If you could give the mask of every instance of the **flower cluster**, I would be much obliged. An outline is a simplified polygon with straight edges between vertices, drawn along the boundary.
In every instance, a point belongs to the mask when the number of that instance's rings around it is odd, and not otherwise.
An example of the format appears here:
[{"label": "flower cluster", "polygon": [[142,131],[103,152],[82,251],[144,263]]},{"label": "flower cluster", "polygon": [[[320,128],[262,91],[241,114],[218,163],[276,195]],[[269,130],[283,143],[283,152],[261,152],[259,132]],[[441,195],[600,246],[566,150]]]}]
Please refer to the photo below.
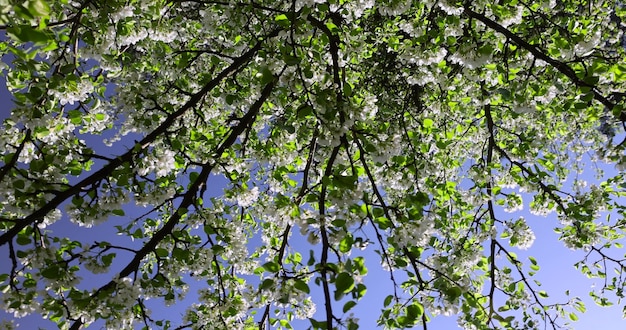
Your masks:
[{"label": "flower cluster", "polygon": [[531,247],[535,239],[535,234],[528,225],[523,217],[521,217],[514,221],[506,221],[506,227],[504,231],[504,235],[510,237],[510,244],[519,248],[525,250]]},{"label": "flower cluster", "polygon": [[142,159],[141,163],[137,172],[140,176],[145,176],[151,173],[155,174],[157,178],[169,175],[175,168],[175,158],[174,160],[175,153],[168,149],[159,149],[154,151]]}]

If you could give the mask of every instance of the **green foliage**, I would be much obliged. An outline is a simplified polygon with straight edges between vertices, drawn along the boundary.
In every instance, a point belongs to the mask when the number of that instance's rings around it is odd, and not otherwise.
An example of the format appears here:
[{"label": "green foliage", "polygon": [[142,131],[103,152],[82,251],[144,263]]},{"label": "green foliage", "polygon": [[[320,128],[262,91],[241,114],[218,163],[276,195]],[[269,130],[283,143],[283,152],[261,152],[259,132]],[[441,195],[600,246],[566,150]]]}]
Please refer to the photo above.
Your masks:
[{"label": "green foliage", "polygon": [[[518,251],[531,248],[535,239],[532,217],[546,215],[563,245],[580,253],[575,268],[604,285],[589,295],[600,306],[611,306],[624,298],[626,264],[615,253],[624,237],[624,135],[626,83],[622,27],[626,12],[621,2],[521,1],[285,1],[94,1],[0,0],[0,27],[7,35],[0,44],[1,71],[13,101],[11,113],[2,116],[0,175],[0,247],[8,247],[0,276],[1,306],[17,316],[37,311],[62,328],[80,328],[101,320],[107,328],[206,328],[217,329],[300,328],[307,318],[312,329],[357,328],[373,309],[380,312],[377,325],[392,329],[423,326],[438,314],[455,314],[463,327],[480,329],[559,328],[588,311],[579,297],[564,301],[537,280],[545,259]],[[370,278],[375,266],[388,272],[389,295],[372,303],[367,293],[384,278]],[[148,312],[155,300],[186,307],[183,318],[173,314],[162,320]],[[197,303],[184,298],[190,288],[199,291]],[[113,230],[117,237],[97,236]]]}]

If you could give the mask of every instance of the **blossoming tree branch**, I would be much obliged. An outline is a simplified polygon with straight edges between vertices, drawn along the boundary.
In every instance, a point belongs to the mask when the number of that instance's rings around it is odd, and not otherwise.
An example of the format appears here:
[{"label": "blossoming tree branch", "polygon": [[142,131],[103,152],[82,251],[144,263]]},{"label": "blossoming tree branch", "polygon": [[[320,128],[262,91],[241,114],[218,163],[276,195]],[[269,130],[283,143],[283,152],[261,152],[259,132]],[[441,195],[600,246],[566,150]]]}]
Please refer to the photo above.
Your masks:
[{"label": "blossoming tree branch", "polygon": [[[624,236],[624,107],[626,89],[624,39],[626,9],[620,1],[562,0],[459,1],[453,0],[290,0],[113,0],[1,1],[0,8],[2,74],[14,102],[2,110],[0,177],[0,307],[17,317],[37,313],[66,329],[80,329],[99,322],[108,328],[245,329],[291,328],[293,322],[304,322],[313,329],[358,329],[358,316],[350,313],[367,296],[368,268],[381,267],[390,292],[370,308],[380,313],[377,325],[388,328],[426,327],[436,314],[454,315],[465,329],[508,329],[561,328],[586,310],[579,298],[551,301],[550,290],[532,279],[540,268],[537,258],[521,258],[515,253],[534,244],[533,219],[519,215],[524,206],[556,230],[561,244],[582,254],[576,267],[587,276],[607,279],[592,295],[598,304],[607,305],[624,297],[626,260],[615,249]],[[154,301],[181,307],[184,312],[165,315],[150,312]],[[97,232],[110,227],[118,234],[88,240],[78,233]],[[199,292],[196,302],[183,299],[189,289]]]}]

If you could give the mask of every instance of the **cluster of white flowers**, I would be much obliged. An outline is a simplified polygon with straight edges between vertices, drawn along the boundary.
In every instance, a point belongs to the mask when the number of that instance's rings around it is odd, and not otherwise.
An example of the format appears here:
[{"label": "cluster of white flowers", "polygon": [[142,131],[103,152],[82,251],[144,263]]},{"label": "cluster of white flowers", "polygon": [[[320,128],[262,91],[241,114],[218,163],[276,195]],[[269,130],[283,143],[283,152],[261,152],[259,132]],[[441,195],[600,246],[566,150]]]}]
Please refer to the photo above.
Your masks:
[{"label": "cluster of white flowers", "polygon": [[[279,285],[273,286],[263,291],[264,299],[275,302],[277,307],[282,307],[286,310],[292,308],[297,319],[306,319],[312,317],[316,311],[316,305],[308,294],[300,290],[295,287],[295,281],[291,280],[286,281],[281,281]],[[278,317],[281,311],[277,309]],[[308,282],[309,278],[305,278],[304,281]]]},{"label": "cluster of white flowers", "polygon": [[259,196],[259,188],[255,186],[252,189],[244,191],[238,193],[236,197],[237,203],[240,207],[248,207],[255,203],[258,200]]},{"label": "cluster of white flowers", "polygon": [[482,66],[492,61],[492,54],[478,54],[470,50],[465,51],[467,52],[457,52],[449,56],[448,59],[451,62],[457,64],[462,65],[470,69],[474,69]]},{"label": "cluster of white flowers", "polygon": [[94,255],[90,255],[89,249],[90,251],[89,245],[83,243],[83,252],[80,253],[80,261],[84,268],[94,274],[103,274],[109,272],[109,267],[104,265],[102,261],[102,256]]},{"label": "cluster of white flowers", "polygon": [[420,50],[413,48],[405,48],[403,52],[397,57],[405,63],[418,65],[422,66],[441,63],[440,62],[444,59],[447,54],[447,50],[443,47],[433,51],[426,51]]},{"label": "cluster of white flowers", "polygon": [[114,13],[110,16],[114,24],[115,23],[116,23],[123,19],[127,18],[128,17],[132,17],[134,14],[134,8],[129,6],[125,6],[121,8],[121,9]]},{"label": "cluster of white flowers", "polygon": [[54,260],[56,257],[55,252],[56,254],[56,249],[52,246],[46,248],[36,248],[31,250],[25,251],[28,252],[21,260],[22,263],[33,269],[45,268],[48,264],[49,260]]},{"label": "cluster of white flowers", "polygon": [[157,178],[165,176],[170,174],[175,168],[175,152],[169,149],[165,148],[155,147],[154,150],[141,160],[141,162],[138,167],[137,173],[142,176],[145,176],[151,173],[155,174]]},{"label": "cluster of white flowers", "polygon": [[144,28],[139,28],[135,30],[130,34],[126,36],[120,37],[118,41],[119,45],[122,46],[133,45],[147,38],[148,36],[148,30]]},{"label": "cluster of white flowers", "polygon": [[[370,153],[369,157],[370,156],[373,162],[378,163],[385,163],[389,159],[390,159],[394,156],[401,154],[404,150],[403,144],[401,143],[402,139],[401,134],[392,134],[391,136],[386,133],[382,133],[377,136],[378,140],[376,143],[378,146],[377,150]],[[380,169],[382,177],[387,172],[377,166],[376,170],[378,171]]]},{"label": "cluster of white flowers", "polygon": [[510,271],[504,271],[508,268],[496,268],[495,271],[495,285],[499,288],[506,288],[514,280],[511,274],[510,269],[507,269]]},{"label": "cluster of white flowers", "polygon": [[[261,65],[282,76],[246,136],[245,159],[240,159],[243,148],[223,156],[214,171],[240,174],[228,195],[181,220],[180,227],[191,228],[193,240],[179,239],[174,232],[157,246],[173,253],[160,259],[154,252],[140,262],[138,273],[159,272],[169,280],[165,287],[148,279],[117,279],[116,291],[94,303],[93,311],[75,311],[69,298],[68,314],[90,321],[108,317],[107,328],[132,328],[135,299],[161,296],[172,291],[182,298],[190,287],[180,282],[188,272],[221,283],[204,288],[185,318],[196,327],[214,327],[217,319],[220,327],[239,328],[252,320],[251,311],[269,302],[282,309],[280,317],[305,319],[316,314],[313,299],[289,279],[276,277],[276,285],[261,291],[236,276],[252,274],[263,258],[275,261],[286,225],[297,226],[313,245],[319,243],[321,225],[329,227],[328,242],[334,247],[366,218],[362,199],[374,204],[401,205],[408,191],[423,191],[433,198],[423,218],[400,223],[391,210],[393,226],[382,232],[392,254],[407,246],[424,247],[429,281],[451,277],[463,292],[482,292],[485,268],[476,266],[487,257],[482,250],[487,239],[495,239],[499,223],[490,231],[471,226],[473,210],[481,211],[490,198],[483,187],[497,176],[499,186],[537,191],[536,183],[523,182],[525,173],[513,173],[520,168],[475,167],[476,171],[464,176],[467,159],[484,159],[485,142],[491,133],[483,125],[480,108],[494,101],[509,110],[496,113],[497,139],[508,152],[533,159],[552,137],[550,122],[567,122],[550,108],[561,93],[560,81],[538,92],[532,101],[527,87],[549,76],[551,71],[530,67],[532,54],[512,60],[521,50],[513,51],[507,77],[501,66],[485,68],[508,44],[498,42],[478,18],[468,27],[456,22],[465,10],[454,0],[392,0],[377,6],[375,0],[354,0],[328,9],[346,16],[338,30],[343,46],[338,52],[344,91],[349,83],[356,89],[338,106],[335,97],[343,87],[335,83],[327,67],[333,60],[325,42],[310,42],[314,32],[286,29],[276,38],[264,38],[260,52],[251,58],[234,59],[248,50],[260,31],[249,21],[250,30],[235,26],[258,15],[240,15],[241,8],[187,2],[158,9],[153,1],[143,0],[114,10],[102,28],[94,26],[93,45],[80,46],[78,62],[95,59],[105,71],[100,77],[118,86],[104,108],[89,99],[96,86],[87,76],[64,84],[48,93],[63,105],[87,102],[80,124],[72,123],[66,115],[46,115],[33,119],[22,113],[24,128],[47,128],[45,132],[33,130],[38,140],[51,145],[65,145],[79,125],[82,133],[98,133],[114,122],[118,139],[130,132],[148,133],[200,90],[210,71],[217,74],[227,66],[241,62],[250,63],[218,85],[166,130],[180,133],[177,139],[185,148],[185,156],[197,164],[210,162],[214,142],[198,143],[188,131],[206,135],[210,141],[220,140],[212,131],[230,115],[245,112],[258,97],[258,80],[250,79]],[[165,142],[154,142],[132,166],[134,172],[148,181],[133,198],[136,205],[156,205],[184,190],[185,178],[166,186],[162,182],[177,169],[176,154]],[[106,184],[95,187],[96,194],[81,192],[86,201],[68,206],[69,219],[88,227],[105,220],[112,210],[121,209],[131,198],[124,179],[107,176]],[[30,271],[56,302],[78,279],[71,274],[55,281],[44,280],[36,268],[44,269],[59,257],[53,247],[33,252],[18,260]],[[400,62],[386,73],[386,86],[399,86],[398,91],[379,92],[377,66],[358,67],[384,46],[399,28],[412,38],[389,46]],[[536,238],[522,217],[501,226],[513,245],[527,250]],[[421,297],[441,296],[423,304],[434,315],[467,312],[458,296],[450,301],[434,289]],[[417,46],[412,45],[430,28],[418,15],[444,15],[430,22],[445,20],[439,48],[432,48],[429,39]],[[597,205],[593,212],[603,211],[607,201],[601,188],[576,185],[573,199]],[[29,176],[42,176],[50,182],[64,182],[56,159],[77,160],[75,149],[58,149],[49,169]],[[355,186],[327,185],[325,215],[312,199],[322,183],[359,172]],[[295,50],[310,61],[284,67],[278,50],[289,44],[305,45]],[[582,56],[588,55],[604,38],[591,32],[585,41],[562,52]],[[79,266],[95,274],[110,272],[100,257],[82,253]],[[600,230],[591,224],[563,239],[569,247],[579,247],[583,237],[600,237]],[[224,57],[201,54],[188,63],[169,61],[183,56],[169,49],[214,49]],[[23,303],[12,310],[20,316],[40,308],[17,293],[9,293],[2,303]],[[481,91],[507,80],[514,98],[530,100],[508,102],[504,96],[484,96]],[[507,213],[523,210],[522,195],[507,191],[499,201]],[[30,211],[34,206],[2,191],[0,195],[3,214],[11,211],[14,203]],[[164,211],[156,222],[135,225],[146,239],[162,228],[168,213]],[[22,167],[39,158],[37,145],[27,142],[18,158]],[[507,28],[522,23],[524,12],[522,6],[513,8],[510,16],[495,19]],[[533,213],[545,214],[555,206],[546,192],[530,206]],[[304,197],[297,194],[310,148],[314,153]],[[322,0],[296,0],[296,11],[306,6],[314,17],[320,14]],[[325,179],[330,151],[346,140],[332,166],[334,176]],[[315,116],[295,116],[292,109],[305,102],[312,105]],[[391,16],[365,24],[352,23],[367,12]],[[22,132],[14,129],[0,138],[14,149]],[[529,149],[517,148],[512,141],[524,140],[529,127],[535,130]],[[516,281],[500,268],[495,282],[502,288]],[[58,208],[48,214],[38,226],[46,227],[62,217]],[[201,246],[201,242],[203,224],[219,232]],[[250,238],[260,232],[264,245],[249,253]],[[361,138],[367,152],[357,157],[353,133]],[[294,263],[294,279],[314,269]],[[460,50],[448,53],[455,36],[470,35],[477,38],[459,38]],[[383,259],[384,268],[403,268],[397,258]],[[419,90],[419,107],[405,101]],[[493,51],[478,48],[473,42],[492,43]],[[239,207],[255,219],[238,220]],[[33,189],[28,181],[18,190],[25,195]],[[508,163],[504,156],[494,156],[492,164]],[[465,67],[456,74],[445,61]],[[176,253],[180,247],[186,248],[184,264]],[[514,84],[528,71],[529,83]],[[343,319],[348,325],[358,320],[351,314]],[[225,272],[217,278],[215,259]],[[367,162],[370,170],[364,175],[360,160]],[[433,221],[442,210],[451,216]],[[278,180],[272,171],[284,166],[289,170],[280,170]],[[284,130],[280,118],[294,125]],[[10,184],[0,183],[0,190],[11,190]],[[379,189],[383,197],[373,197],[372,189]],[[546,0],[541,6],[554,6],[555,0]],[[104,13],[84,8],[95,17]],[[128,61],[126,55],[138,55],[135,62]],[[340,264],[350,253],[338,254]],[[461,188],[467,183],[476,185],[472,190]],[[172,16],[192,10],[194,15]],[[332,110],[346,116],[328,116]],[[386,31],[370,35],[368,29]],[[534,120],[543,115],[554,120]],[[458,246],[461,236],[468,245]],[[565,224],[572,224],[574,219],[563,219]],[[601,76],[601,83],[613,83]],[[537,60],[537,66],[550,64]],[[21,78],[11,84],[19,87]],[[290,241],[287,249],[297,248]],[[459,184],[447,188],[446,182]],[[532,115],[514,116],[513,112]],[[346,227],[334,226],[345,221]]]},{"label": "cluster of white flowers", "polygon": [[594,48],[598,46],[602,40],[601,30],[598,30],[587,40],[579,43],[574,46],[574,53],[578,56],[587,56],[592,52]]},{"label": "cluster of white flowers", "polygon": [[45,228],[50,225],[61,219],[62,215],[62,213],[60,209],[56,208],[47,214],[46,214],[41,222],[38,224],[39,228]]},{"label": "cluster of white flowers", "polygon": [[167,32],[163,31],[151,31],[147,34],[149,38],[155,41],[161,41],[167,43],[173,42],[177,37],[178,35],[176,31],[171,31]]},{"label": "cluster of white flowers", "polygon": [[423,246],[428,243],[431,236],[435,233],[434,226],[434,221],[428,217],[424,217],[423,219],[417,221],[404,223],[401,224],[395,228],[391,236],[399,246]]},{"label": "cluster of white flowers", "polygon": [[411,5],[411,1],[407,0],[393,0],[392,3],[388,3],[384,5],[377,6],[379,13],[384,16],[396,16],[401,14],[405,12],[409,9]]},{"label": "cluster of white flowers", "polygon": [[522,197],[520,194],[514,193],[509,193],[504,200],[504,207],[505,205],[504,211],[508,213],[511,213],[523,210],[524,206]]},{"label": "cluster of white flowers", "polygon": [[[313,302],[311,297],[306,297],[304,300],[300,301],[298,305],[296,305],[295,310],[296,318],[304,320],[313,317],[316,311],[316,304]],[[355,320],[358,322],[358,319]]]},{"label": "cluster of white flowers", "polygon": [[515,8],[515,12],[513,16],[508,17],[501,21],[501,25],[506,28],[512,25],[516,25],[521,23],[522,22],[523,8],[522,6],[516,6]]},{"label": "cluster of white flowers", "polygon": [[125,305],[130,305],[134,304],[135,297],[138,297],[142,289],[138,286],[139,282],[134,282],[130,277],[125,277],[120,279],[116,279],[116,289],[115,300],[119,303]]},{"label": "cluster of white flowers", "polygon": [[[603,232],[601,226],[597,226],[594,224],[584,223],[576,224],[576,230],[572,232],[567,231],[563,234],[559,238],[568,249],[577,250],[583,247],[585,251],[589,250],[591,246],[595,245],[601,241]],[[563,225],[570,226],[574,225],[577,220],[570,218],[565,215],[559,215],[559,220]]]},{"label": "cluster of white flowers", "polygon": [[545,216],[549,214],[555,210],[555,206],[553,202],[546,197],[542,195],[535,195],[533,200],[530,204],[530,212],[534,215]]},{"label": "cluster of white flowers", "polygon": [[345,6],[347,7],[348,11],[352,16],[351,18],[353,19],[357,19],[361,17],[364,13],[367,10],[373,7],[375,3],[375,0],[356,0],[358,1],[354,1],[346,3]]},{"label": "cluster of white flowers", "polygon": [[20,153],[18,158],[18,162],[26,164],[29,164],[31,161],[39,158],[39,156],[36,149],[34,144],[31,141],[24,143],[24,146],[21,153]]},{"label": "cluster of white flowers", "polygon": [[[85,313],[83,316],[83,321],[95,320],[97,314],[97,318],[102,318],[106,319],[106,327],[109,329],[127,329],[133,327],[134,319],[133,311],[132,307],[135,303],[141,289],[137,285],[138,281],[134,283],[129,277],[128,278],[116,279],[116,290],[115,294],[110,296],[105,301],[101,301],[96,307],[86,311],[81,311]],[[113,311],[112,306],[124,306],[124,308],[115,308]]]},{"label": "cluster of white flowers", "polygon": [[211,264],[212,264],[214,255],[212,249],[200,248],[198,249],[193,249],[192,254],[194,257],[193,261],[188,264],[189,269],[191,274],[199,274],[204,272],[208,272],[207,276],[211,276],[213,268]]},{"label": "cluster of white flowers", "polygon": [[[273,204],[264,205],[259,211],[264,221],[270,225],[263,226],[262,231],[262,239],[265,244],[259,247],[262,253],[268,254],[268,258],[271,258],[279,252],[276,249],[272,248],[271,243],[272,239],[281,236],[288,225],[294,225],[296,220],[291,215],[291,209],[286,207],[278,208]],[[301,229],[303,224],[306,229],[306,221],[300,222],[300,227]],[[302,218],[302,214],[306,212],[302,212],[300,218]],[[291,230],[288,234],[291,235]]]},{"label": "cluster of white flowers", "polygon": [[376,115],[378,111],[378,107],[376,103],[378,98],[372,94],[366,94],[363,100],[362,107],[355,113],[355,120],[359,121],[363,121],[373,119],[375,119]]},{"label": "cluster of white flowers", "polygon": [[167,187],[151,185],[146,185],[145,189],[140,193],[135,193],[133,198],[137,206],[160,205],[165,201],[173,197],[176,192],[174,186],[167,186]]},{"label": "cluster of white flowers", "polygon": [[457,251],[449,257],[449,266],[452,266],[455,271],[459,274],[463,274],[466,275],[461,277],[457,280],[457,284],[460,284],[462,288],[468,289],[470,280],[469,275],[473,269],[479,262],[483,256],[483,252],[478,244],[475,244],[470,247]]},{"label": "cluster of white flowers", "polygon": [[[429,311],[434,317],[441,315],[447,316],[458,315],[459,313],[459,307],[458,302],[451,302],[443,297],[446,296],[439,293],[433,293],[440,296],[436,300],[424,299],[421,301],[424,307],[424,309]],[[425,292],[420,295],[426,296]]]},{"label": "cluster of white flowers", "polygon": [[256,262],[248,260],[249,253],[247,245],[248,239],[244,230],[245,226],[241,223],[230,222],[224,225],[224,229],[220,230],[220,234],[225,236],[228,235],[229,240],[224,251],[221,256],[230,263],[237,266],[237,271],[243,274],[250,274],[253,272]]},{"label": "cluster of white flowers", "polygon": [[83,123],[83,127],[81,127],[81,133],[94,133],[99,134],[104,131],[111,122],[111,119],[108,113],[103,108],[96,105],[90,109],[89,115],[84,118]]},{"label": "cluster of white flowers", "polygon": [[54,144],[59,142],[60,140],[68,138],[73,133],[75,126],[68,118],[61,116],[54,116],[50,114],[46,114],[40,118],[28,119],[24,118],[24,125],[36,131],[39,130],[44,129],[41,134],[36,134],[37,139],[47,144]]},{"label": "cluster of white flowers", "polygon": [[534,101],[539,104],[543,104],[546,105],[552,102],[560,93],[557,87],[553,85],[548,88],[547,92],[543,95],[537,97],[536,96]]},{"label": "cluster of white flowers", "polygon": [[86,228],[90,228],[105,221],[107,217],[101,214],[96,215],[86,214],[81,208],[70,205],[68,205],[66,209],[67,214],[72,222]]},{"label": "cluster of white flowers", "polygon": [[[194,325],[203,328],[210,328],[215,325],[215,320],[220,320],[225,324],[228,329],[243,329],[243,323],[240,321],[246,319],[247,310],[251,307],[250,301],[246,300],[244,294],[239,294],[232,298],[223,300],[219,297],[220,293],[208,288],[198,289],[199,302],[191,305],[186,311],[184,319],[187,323],[194,319]],[[227,290],[231,290],[235,292],[242,293],[242,289],[244,288],[244,284],[235,284],[234,281],[222,281]],[[219,305],[216,301],[220,301]]]},{"label": "cluster of white flowers", "polygon": [[459,16],[460,15],[464,12],[464,8],[462,7],[457,7],[456,4],[452,4],[447,0],[439,0],[437,4],[441,9],[449,15]]},{"label": "cluster of white flowers", "polygon": [[[2,292],[2,296],[0,296],[0,308],[1,308],[8,313],[13,314],[13,317],[17,318],[21,318],[29,315],[37,311],[39,306],[38,302],[31,298],[28,301],[26,296],[22,293],[13,290],[9,290],[8,285],[6,292]],[[14,303],[19,301],[19,304]]]},{"label": "cluster of white flowers", "polygon": [[475,324],[469,323],[466,319],[462,317],[458,317],[457,320],[457,324],[459,327],[460,328],[466,330],[478,330],[478,329]]},{"label": "cluster of white flowers", "polygon": [[295,4],[296,11],[297,10],[299,10],[304,7],[313,7],[317,4],[320,4],[326,2],[323,0],[297,0]]},{"label": "cluster of white flowers", "polygon": [[517,246],[519,249],[525,250],[531,247],[535,239],[535,235],[534,233],[527,224],[524,218],[520,217],[515,221],[509,221],[505,222],[506,226],[504,233],[510,236],[511,245]]},{"label": "cluster of white flowers", "polygon": [[82,102],[86,100],[93,91],[94,87],[92,82],[86,79],[82,79],[75,85],[67,85],[61,86],[55,89],[48,89],[48,94],[58,100],[61,105],[65,105],[67,104],[72,105],[76,102]]},{"label": "cluster of white flowers", "polygon": [[81,204],[77,202],[66,205],[66,211],[70,221],[83,227],[90,228],[107,220],[112,211],[122,209],[122,206],[129,202],[130,198],[128,193],[119,188],[112,189],[107,186],[101,186],[100,194],[97,198],[97,203],[90,205],[90,200],[83,200]]}]

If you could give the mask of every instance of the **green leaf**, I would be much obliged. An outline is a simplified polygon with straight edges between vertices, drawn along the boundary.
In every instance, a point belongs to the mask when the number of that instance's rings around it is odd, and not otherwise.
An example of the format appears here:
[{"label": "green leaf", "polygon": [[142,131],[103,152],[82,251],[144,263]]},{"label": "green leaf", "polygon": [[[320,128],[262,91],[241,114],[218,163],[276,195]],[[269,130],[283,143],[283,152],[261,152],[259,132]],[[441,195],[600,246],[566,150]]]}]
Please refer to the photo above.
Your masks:
[{"label": "green leaf", "polygon": [[512,99],[512,97],[511,93],[508,89],[502,88],[498,88],[497,90],[500,94],[503,100],[508,101]]},{"label": "green leaf", "polygon": [[199,177],[199,173],[197,172],[191,172],[189,175],[189,179],[191,183],[194,183],[197,179]]},{"label": "green leaf", "polygon": [[131,237],[135,239],[140,239],[144,237],[144,233],[143,233],[142,229],[138,228],[132,233]]},{"label": "green leaf", "polygon": [[427,193],[419,192],[413,195],[409,195],[409,200],[412,206],[420,207],[424,207],[424,206],[429,204],[430,203],[430,199]]},{"label": "green leaf", "polygon": [[574,303],[574,307],[578,312],[583,313],[585,313],[586,312],[586,308],[585,304],[581,301],[577,301]]},{"label": "green leaf", "polygon": [[188,257],[189,259],[190,254],[189,250],[186,250],[178,247],[174,247],[172,251],[172,255],[174,259],[181,261],[187,261]]},{"label": "green leaf", "polygon": [[343,83],[343,94],[347,97],[353,96],[352,95],[352,87],[349,83],[345,83],[344,85]]},{"label": "green leaf", "polygon": [[227,96],[226,94],[225,100],[228,105],[232,105],[237,100],[237,96],[232,94],[228,94]]},{"label": "green leaf", "polygon": [[286,328],[287,329],[293,329],[293,328],[290,324],[288,320],[282,319],[278,322],[282,325],[281,326]]},{"label": "green leaf", "polygon": [[383,306],[385,307],[390,306],[388,305],[392,302],[393,298],[393,295],[388,295],[384,300]]},{"label": "green leaf", "polygon": [[331,21],[327,21],[326,24],[327,28],[334,34],[335,33],[340,32],[340,30],[338,26],[332,22]]},{"label": "green leaf", "polygon": [[345,313],[347,312],[355,306],[356,306],[357,303],[355,301],[349,300],[351,301],[346,302],[343,307],[343,313]]},{"label": "green leaf", "polygon": [[19,250],[15,252],[17,253],[16,254],[18,258],[26,258],[28,255],[28,253],[24,251],[20,250]]},{"label": "green leaf", "polygon": [[25,43],[32,42],[38,45],[44,45],[51,41],[51,36],[47,33],[43,31],[35,29],[27,25],[18,26],[7,28],[7,34],[16,40]]},{"label": "green leaf", "polygon": [[265,269],[270,272],[275,273],[279,271],[280,267],[278,263],[274,262],[268,262],[261,266]]},{"label": "green leaf", "polygon": [[407,315],[409,315],[412,319],[416,319],[422,316],[422,315],[424,311],[423,305],[416,301],[412,304],[407,306]]},{"label": "green leaf", "polygon": [[367,291],[367,287],[362,283],[360,283],[356,285],[354,290],[353,291],[353,295],[354,293],[355,297],[360,299],[360,298],[364,297]]},{"label": "green leaf", "polygon": [[32,288],[36,287],[37,283],[38,282],[31,278],[28,278],[23,282],[23,286],[27,288]]},{"label": "green leaf", "polygon": [[50,267],[43,269],[40,273],[42,277],[49,279],[54,279],[52,280],[58,279],[62,277],[62,273],[59,267],[57,266],[50,266]]},{"label": "green leaf", "polygon": [[380,229],[384,230],[389,228],[392,226],[392,222],[388,219],[385,217],[377,217],[379,218],[375,218],[374,221],[378,226]]},{"label": "green leaf", "polygon": [[345,253],[349,252],[352,248],[352,246],[354,242],[353,238],[351,234],[346,234],[342,239],[339,244],[339,248],[340,252]]},{"label": "green leaf", "polygon": [[351,291],[354,287],[355,283],[354,279],[352,275],[346,272],[343,272],[338,274],[335,280],[335,284],[338,291],[343,293],[347,293]]},{"label": "green leaf", "polygon": [[33,16],[46,17],[48,17],[50,13],[50,8],[47,2],[43,0],[30,0],[28,3],[28,8],[30,12]]},{"label": "green leaf", "polygon": [[358,177],[356,176],[335,175],[334,177],[333,175],[333,183],[338,187],[340,187],[350,189],[354,189],[356,186],[357,181]]},{"label": "green leaf", "polygon": [[274,286],[274,281],[275,280],[267,278],[269,279],[264,279],[260,286],[258,287],[262,290],[268,289]]},{"label": "green leaf", "polygon": [[263,66],[257,75],[257,78],[259,78],[261,85],[266,85],[273,81],[275,77],[271,71],[267,66]]},{"label": "green leaf", "polygon": [[462,290],[458,287],[455,286],[451,287],[446,290],[446,294],[449,298],[450,300],[454,300],[462,295]]},{"label": "green leaf", "polygon": [[309,117],[313,115],[313,109],[311,106],[307,105],[306,106],[299,108],[297,112],[298,118],[301,119]]},{"label": "green leaf", "polygon": [[310,293],[310,289],[307,283],[302,280],[298,279],[297,279],[294,284],[294,287],[299,290],[308,294]]},{"label": "green leaf", "polygon": [[[35,18],[28,8],[22,4],[18,4],[13,7],[13,9],[16,14],[27,20],[31,20]],[[5,8],[9,5],[7,4],[3,4]],[[26,4],[27,6],[27,3],[23,3]]]},{"label": "green leaf", "polygon": [[167,249],[163,248],[156,248],[155,252],[158,257],[167,257],[169,255],[169,251]]},{"label": "green leaf", "polygon": [[107,254],[102,256],[102,261],[104,266],[107,267],[111,265],[116,255],[115,253],[110,253],[112,254]]},{"label": "green leaf", "polygon": [[291,23],[290,22],[289,18],[284,14],[279,14],[274,18],[275,22],[284,27],[289,27]]},{"label": "green leaf", "polygon": [[31,244],[31,237],[25,234],[19,234],[16,239],[17,244],[20,245],[27,245]]},{"label": "green leaf", "polygon": [[583,79],[583,81],[587,84],[593,86],[594,86],[597,84],[598,84],[600,78],[597,76],[588,76]]},{"label": "green leaf", "polygon": [[71,123],[75,125],[79,125],[82,124],[83,118],[83,114],[81,111],[77,110],[70,110],[68,113],[68,118],[69,118]]}]

